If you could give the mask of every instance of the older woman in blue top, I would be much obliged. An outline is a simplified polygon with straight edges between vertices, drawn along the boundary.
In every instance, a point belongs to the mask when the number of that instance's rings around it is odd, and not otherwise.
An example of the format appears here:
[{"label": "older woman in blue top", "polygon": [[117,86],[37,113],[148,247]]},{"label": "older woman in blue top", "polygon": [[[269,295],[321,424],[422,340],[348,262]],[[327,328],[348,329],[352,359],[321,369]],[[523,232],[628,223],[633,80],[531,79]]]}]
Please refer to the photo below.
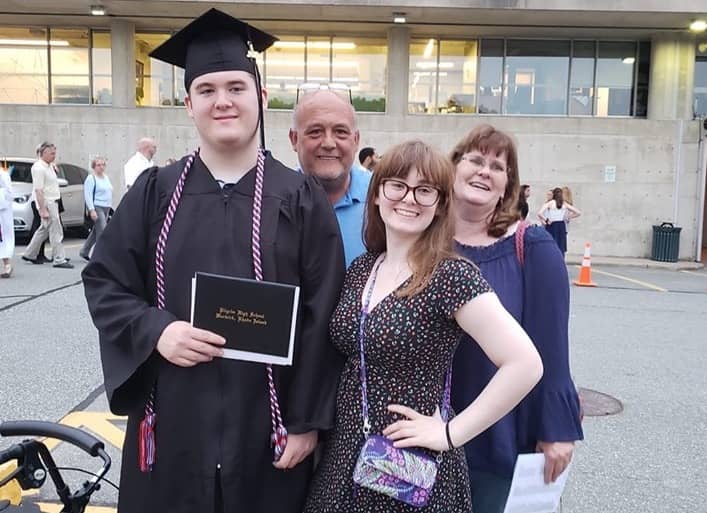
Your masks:
[{"label": "older woman in blue top", "polygon": [[[524,236],[524,264],[518,258],[515,243],[515,233],[519,225],[519,214],[516,207],[519,193],[519,177],[516,147],[511,137],[489,125],[483,125],[474,129],[459,142],[450,156],[456,167],[455,195],[457,224],[455,236],[457,252],[477,264],[505,307],[523,327],[533,341],[543,361],[545,373],[539,384],[515,409],[465,447],[470,472],[473,509],[475,513],[499,513],[503,511],[508,494],[516,458],[519,453],[543,452],[546,458],[545,481],[554,481],[570,462],[576,441],[583,438],[580,419],[578,394],[570,376],[568,348],[569,282],[562,254],[549,234],[542,227],[529,227]],[[474,400],[495,373],[496,368],[475,343],[459,343],[455,357],[451,403],[458,412]]]},{"label": "older woman in blue top", "polygon": [[87,210],[94,226],[79,253],[82,258],[89,260],[91,251],[106,226],[109,215],[112,205],[112,194],[113,188],[109,178],[106,173],[106,160],[101,157],[95,157],[91,162],[93,173],[88,176],[84,183],[84,197]]}]

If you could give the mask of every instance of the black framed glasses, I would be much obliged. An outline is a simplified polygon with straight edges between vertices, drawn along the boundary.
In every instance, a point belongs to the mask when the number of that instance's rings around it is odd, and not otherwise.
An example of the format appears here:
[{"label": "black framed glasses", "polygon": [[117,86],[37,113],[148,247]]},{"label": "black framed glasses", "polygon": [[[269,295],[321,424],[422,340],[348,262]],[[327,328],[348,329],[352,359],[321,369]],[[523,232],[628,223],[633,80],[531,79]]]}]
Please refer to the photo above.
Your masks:
[{"label": "black framed glasses", "polygon": [[403,181],[395,179],[388,179],[382,181],[383,193],[384,197],[391,201],[400,201],[404,199],[410,190],[412,190],[414,200],[421,206],[426,207],[430,207],[435,205],[439,199],[440,195],[440,191],[436,188],[430,185],[420,185],[412,187]]},{"label": "black framed glasses", "polygon": [[346,100],[353,105],[351,88],[347,84],[336,82],[325,83],[311,82],[303,83],[297,87],[296,104],[298,104],[300,99],[309,94],[322,90],[328,90],[336,94]]}]

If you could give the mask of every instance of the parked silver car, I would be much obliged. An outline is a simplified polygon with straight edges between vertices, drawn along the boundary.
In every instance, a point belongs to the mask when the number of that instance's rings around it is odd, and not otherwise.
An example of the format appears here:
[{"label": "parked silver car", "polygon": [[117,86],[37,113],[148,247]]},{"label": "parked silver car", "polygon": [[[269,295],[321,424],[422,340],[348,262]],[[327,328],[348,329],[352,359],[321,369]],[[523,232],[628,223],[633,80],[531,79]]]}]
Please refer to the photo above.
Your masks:
[{"label": "parked silver car", "polygon": [[[13,208],[14,228],[16,236],[21,239],[26,239],[30,238],[39,225],[39,217],[33,204],[31,171],[31,167],[36,159],[19,157],[3,159],[0,164],[8,168],[10,172],[14,196]],[[91,225],[91,221],[87,218],[84,201],[83,184],[89,173],[86,169],[75,165],[64,163],[57,163],[61,195],[64,211],[61,215],[62,223],[66,229],[75,228],[82,236],[86,236]]]}]

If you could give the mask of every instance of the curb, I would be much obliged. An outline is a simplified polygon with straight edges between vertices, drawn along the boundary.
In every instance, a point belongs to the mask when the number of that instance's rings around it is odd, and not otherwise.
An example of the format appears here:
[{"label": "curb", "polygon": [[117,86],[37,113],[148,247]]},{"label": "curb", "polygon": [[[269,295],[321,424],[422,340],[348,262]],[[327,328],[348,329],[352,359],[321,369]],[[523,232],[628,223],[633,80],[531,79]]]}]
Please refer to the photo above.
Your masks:
[{"label": "curb", "polygon": [[[684,270],[699,270],[705,267],[704,263],[691,261],[665,262],[654,261],[649,259],[614,257],[598,257],[592,256],[592,264],[602,266],[621,266],[645,268],[677,271]],[[568,255],[565,262],[569,265],[581,265],[582,261],[582,255]]]}]

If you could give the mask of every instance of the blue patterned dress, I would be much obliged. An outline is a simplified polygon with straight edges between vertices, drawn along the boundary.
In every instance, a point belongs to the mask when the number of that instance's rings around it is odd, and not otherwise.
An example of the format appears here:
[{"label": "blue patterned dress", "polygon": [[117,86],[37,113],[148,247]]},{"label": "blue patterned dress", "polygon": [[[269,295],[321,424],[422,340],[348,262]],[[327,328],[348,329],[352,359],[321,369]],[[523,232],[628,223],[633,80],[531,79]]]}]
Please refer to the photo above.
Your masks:
[{"label": "blue patterned dress", "polygon": [[[460,259],[448,259],[440,264],[427,287],[416,296],[400,298],[393,293],[385,297],[369,313],[365,329],[365,344],[369,410],[372,432],[380,434],[382,430],[401,417],[387,411],[387,405],[396,403],[408,406],[425,415],[432,415],[436,407],[441,405],[445,378],[462,332],[453,317],[457,309],[480,294],[491,290],[473,264]],[[330,333],[334,346],[348,358],[338,388],[335,425],[325,444],[323,457],[308,497],[305,513],[373,513],[384,512],[465,513],[471,511],[468,475],[463,449],[444,453],[429,503],[425,508],[415,508],[373,491],[356,486],[352,478],[354,467],[363,443],[359,349],[358,335],[362,293],[377,256],[367,253],[356,258],[348,270],[342,294],[330,324]]]}]

